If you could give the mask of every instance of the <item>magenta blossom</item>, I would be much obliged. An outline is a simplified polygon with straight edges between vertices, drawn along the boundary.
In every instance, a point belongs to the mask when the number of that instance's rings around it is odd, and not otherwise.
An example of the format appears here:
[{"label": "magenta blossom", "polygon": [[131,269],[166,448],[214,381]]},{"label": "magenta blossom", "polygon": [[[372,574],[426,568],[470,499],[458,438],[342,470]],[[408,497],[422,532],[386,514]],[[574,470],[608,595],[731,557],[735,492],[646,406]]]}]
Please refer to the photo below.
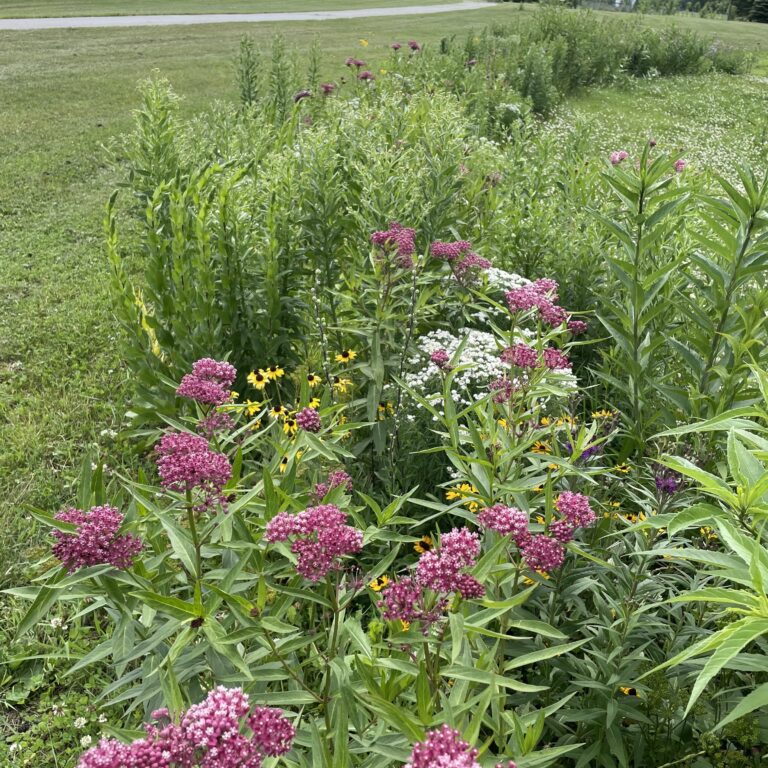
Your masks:
[{"label": "magenta blossom", "polygon": [[331,571],[341,567],[341,557],[361,551],[364,533],[346,524],[347,514],[332,505],[320,505],[296,514],[281,512],[269,522],[266,529],[265,538],[268,542],[277,542],[292,539],[291,551],[297,556],[297,570],[299,574],[311,581],[316,582],[322,579]]},{"label": "magenta blossom", "polygon": [[483,527],[494,531],[504,536],[510,535],[518,544],[527,538],[529,521],[528,514],[515,507],[507,507],[501,504],[483,509],[477,516],[478,523]]},{"label": "magenta blossom", "polygon": [[569,523],[575,527],[586,527],[592,525],[596,520],[596,516],[590,505],[590,501],[588,497],[582,494],[569,491],[564,491],[557,498],[554,505],[557,510]]},{"label": "magenta blossom", "polygon": [[408,40],[408,46],[412,52],[416,52],[421,50],[421,46],[418,42],[414,40],[410,40],[409,42]]},{"label": "magenta blossom", "polygon": [[236,376],[236,369],[229,363],[216,361],[210,358],[203,358],[194,363],[191,373],[185,375],[176,391],[178,396],[188,398],[204,404],[221,405],[231,400],[231,388]]},{"label": "magenta blossom", "polygon": [[295,419],[299,427],[303,430],[309,432],[316,433],[320,431],[322,427],[320,415],[314,409],[307,407],[297,413]]},{"label": "magenta blossom", "polygon": [[397,42],[395,42],[390,45],[390,47],[393,51],[397,51],[401,49],[402,45]]},{"label": "magenta blossom", "polygon": [[371,241],[385,252],[392,251],[396,252],[396,263],[405,269],[413,267],[413,255],[415,251],[415,229],[404,227],[397,222],[391,222],[389,230],[383,231],[376,231],[371,236]]},{"label": "magenta blossom", "polygon": [[332,490],[337,487],[344,486],[347,493],[351,493],[353,489],[353,479],[343,470],[334,470],[329,473],[326,483],[319,483],[315,485],[314,493],[318,499],[322,499]]},{"label": "magenta blossom", "polygon": [[333,83],[322,83],[320,86],[323,95],[331,95],[335,90],[337,86]]},{"label": "magenta blossom", "polygon": [[679,159],[674,163],[674,168],[677,173],[684,171],[687,165],[687,161],[683,159]]},{"label": "magenta blossom", "polygon": [[502,352],[501,357],[502,362],[522,368],[527,369],[534,369],[540,367],[539,355],[535,349],[524,343],[519,343],[507,348]]},{"label": "magenta blossom", "polygon": [[544,349],[543,353],[544,363],[547,368],[555,370],[571,370],[571,364],[566,354],[562,353],[561,351],[551,347],[549,347]]},{"label": "magenta blossom", "polygon": [[62,511],[55,515],[54,519],[77,526],[75,533],[69,533],[55,529],[52,533],[56,541],[52,548],[53,553],[64,565],[69,573],[85,567],[106,564],[122,570],[130,568],[136,555],[140,552],[143,546],[141,540],[130,534],[118,534],[125,516],[114,507],[108,506],[94,506],[87,512],[72,508]]},{"label": "magenta blossom", "polygon": [[565,557],[565,549],[559,541],[546,535],[540,534],[531,537],[521,550],[524,561],[531,569],[541,571],[546,573],[557,569],[563,564]]},{"label": "magenta blossom", "polygon": [[474,566],[480,551],[480,543],[478,534],[465,527],[459,529],[455,528],[441,537],[440,548],[422,553],[416,568],[416,578],[419,584],[437,593],[450,593],[457,592],[468,598],[484,594],[484,588],[476,579],[463,571]]},{"label": "magenta blossom", "polygon": [[615,151],[610,154],[609,159],[612,165],[617,165],[626,160],[629,156],[628,152],[622,150],[620,151]]},{"label": "magenta blossom", "polygon": [[544,322],[553,327],[561,325],[568,320],[568,313],[556,303],[558,299],[558,285],[556,281],[549,279],[540,279],[534,282],[524,285],[509,291],[505,296],[510,312],[515,313],[536,309]]},{"label": "magenta blossom", "polygon": [[[403,768],[481,768],[477,761],[478,750],[462,740],[458,731],[450,728],[446,723],[439,729],[428,732],[425,740],[414,745],[409,761]],[[504,764],[498,763],[495,768],[516,768],[515,763],[510,761]]]},{"label": "magenta blossom", "polygon": [[362,81],[371,81],[375,80],[374,74],[369,70],[364,70],[358,75],[358,79]]},{"label": "magenta blossom", "polygon": [[584,333],[588,330],[588,325],[585,321],[578,319],[572,318],[567,319],[567,327],[569,332],[574,335],[580,335]]}]

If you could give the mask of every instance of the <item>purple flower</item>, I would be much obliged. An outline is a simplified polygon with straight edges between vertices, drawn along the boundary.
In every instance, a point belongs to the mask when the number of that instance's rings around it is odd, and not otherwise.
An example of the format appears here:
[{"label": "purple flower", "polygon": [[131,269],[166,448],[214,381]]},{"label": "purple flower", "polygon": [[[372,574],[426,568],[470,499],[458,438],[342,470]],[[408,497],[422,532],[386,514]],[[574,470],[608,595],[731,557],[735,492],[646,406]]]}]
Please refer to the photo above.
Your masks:
[{"label": "purple flower", "polygon": [[402,45],[397,42],[395,42],[390,45],[390,47],[393,51],[397,51],[401,49]]},{"label": "purple flower", "polygon": [[431,244],[430,251],[433,257],[446,260],[451,266],[454,275],[461,283],[471,279],[477,270],[488,270],[492,265],[490,261],[471,252],[471,244],[467,241],[444,242],[436,241]]},{"label": "purple flower", "polygon": [[[464,527],[460,529],[455,528],[441,537],[439,549],[427,551],[421,554],[416,570],[416,578],[419,584],[435,592],[443,593],[462,592],[462,587],[469,588],[469,584],[463,577],[462,571],[473,566],[480,551],[480,543],[478,534]],[[474,594],[481,585],[475,581],[471,589]]]},{"label": "purple flower", "polygon": [[212,451],[205,438],[185,432],[172,432],[164,435],[156,446],[158,455],[157,464],[161,485],[165,488],[179,492],[183,492],[201,489],[206,497],[206,507],[217,498],[223,502],[221,491],[231,477],[231,465],[226,455]]},{"label": "purple flower", "polygon": [[516,542],[527,536],[529,521],[527,513],[515,507],[507,507],[501,504],[483,509],[477,516],[478,523],[483,527],[494,531],[502,535],[511,535]]},{"label": "purple flower", "polygon": [[236,369],[228,363],[216,361],[210,358],[203,358],[194,363],[191,373],[185,375],[176,391],[177,396],[188,398],[204,404],[221,405],[231,400],[231,388],[236,376]]},{"label": "purple flower", "polygon": [[373,74],[370,70],[365,70],[358,75],[358,79],[362,81],[371,81],[375,80],[375,76]]},{"label": "purple flower", "polygon": [[450,370],[450,357],[445,349],[441,348],[432,353],[429,360],[441,370],[446,371]]},{"label": "purple flower", "polygon": [[672,474],[660,473],[655,476],[655,484],[658,491],[663,495],[672,495],[678,491],[682,483],[680,476],[675,473]]},{"label": "purple flower", "polygon": [[345,490],[350,494],[353,489],[353,481],[349,474],[342,470],[335,470],[329,473],[326,483],[316,483],[314,492],[318,499],[322,499],[333,489],[340,486],[345,486]]},{"label": "purple flower", "polygon": [[312,94],[310,90],[305,89],[299,91],[294,95],[293,100],[295,104],[301,101],[306,98],[311,98]]},{"label": "purple flower", "polygon": [[320,417],[316,410],[307,407],[297,413],[295,419],[299,427],[303,430],[309,432],[316,433],[320,431],[322,426]]},{"label": "purple flower", "polygon": [[72,508],[62,511],[55,515],[54,519],[75,525],[77,529],[73,534],[54,529],[52,533],[56,541],[52,548],[53,553],[64,565],[69,573],[84,567],[107,564],[123,570],[130,568],[136,555],[140,552],[143,546],[141,540],[130,534],[119,535],[119,531],[125,516],[114,507],[108,506],[94,506],[87,512]]},{"label": "purple flower", "polygon": [[502,404],[509,401],[515,389],[513,384],[508,378],[500,378],[493,381],[489,384],[490,391],[494,393],[492,399],[495,404]]},{"label": "purple flower", "polygon": [[560,519],[551,522],[548,529],[551,536],[555,539],[563,544],[566,544],[573,539],[575,531],[574,527],[568,519]]},{"label": "purple flower", "polygon": [[412,52],[416,52],[421,50],[421,46],[418,42],[414,40],[410,40],[409,42],[408,40],[408,46]]},{"label": "purple flower", "polygon": [[322,93],[326,96],[331,95],[335,90],[337,86],[333,83],[324,83],[320,85]]},{"label": "purple flower", "polygon": [[677,173],[684,171],[687,165],[687,161],[683,159],[679,159],[674,163],[674,168]]},{"label": "purple flower", "polygon": [[[477,758],[479,753],[477,749],[471,747],[469,743],[462,740],[458,731],[450,728],[446,723],[439,729],[428,732],[425,741],[415,744],[412,751],[409,761],[403,768],[480,768]],[[495,768],[516,768],[516,764],[511,760],[504,764],[500,763],[496,764]]]},{"label": "purple flower", "polygon": [[558,297],[558,285],[556,281],[549,279],[540,279],[534,282],[509,291],[505,296],[510,312],[514,313],[526,311],[536,308],[544,322],[553,327],[559,326],[569,318],[566,310],[556,304]]},{"label": "purple flower", "polygon": [[546,572],[554,571],[561,566],[565,558],[565,549],[559,541],[546,535],[540,534],[531,537],[521,550],[524,561],[531,569]]},{"label": "purple flower", "polygon": [[620,151],[615,151],[610,154],[609,159],[612,165],[617,165],[626,160],[629,156],[628,152],[622,150]]},{"label": "purple flower", "polygon": [[267,525],[265,539],[270,542],[285,541],[293,537],[291,550],[297,557],[297,572],[311,581],[316,582],[325,577],[329,571],[339,568],[343,556],[358,552],[362,548],[363,532],[345,524],[348,516],[334,505],[320,505],[296,514],[284,512],[278,514]]},{"label": "purple flower", "polygon": [[467,241],[446,242],[436,241],[431,244],[430,251],[434,257],[444,259],[449,262],[455,261],[467,252],[471,251],[471,244]]},{"label": "purple flower", "polygon": [[587,527],[595,522],[596,516],[590,505],[590,501],[588,497],[582,494],[569,491],[564,491],[557,498],[554,505],[558,512],[574,527]]},{"label": "purple flower", "polygon": [[254,742],[264,754],[273,757],[277,757],[290,751],[295,735],[295,729],[291,722],[284,716],[281,709],[265,707],[255,707],[247,722],[253,734],[252,738]]},{"label": "purple flower", "polygon": [[536,350],[528,345],[523,343],[519,343],[513,346],[508,347],[502,352],[501,357],[502,362],[524,369],[534,369],[540,366],[539,356]]},{"label": "purple flower", "polygon": [[229,431],[234,427],[234,423],[230,415],[223,412],[213,411],[199,421],[196,427],[197,431],[208,440],[211,440],[217,433]]},{"label": "purple flower", "polygon": [[567,322],[567,327],[569,332],[574,335],[579,335],[585,333],[588,329],[588,325],[585,321],[578,319],[569,318]]},{"label": "purple flower", "polygon": [[548,347],[543,350],[544,363],[547,368],[551,369],[562,370],[564,369],[571,370],[571,364],[566,354],[554,348]]},{"label": "purple flower", "polygon": [[380,246],[384,252],[395,251],[397,264],[405,269],[413,267],[413,255],[415,251],[415,229],[403,227],[397,222],[392,222],[388,231],[376,231],[371,236],[371,241],[376,245]]}]

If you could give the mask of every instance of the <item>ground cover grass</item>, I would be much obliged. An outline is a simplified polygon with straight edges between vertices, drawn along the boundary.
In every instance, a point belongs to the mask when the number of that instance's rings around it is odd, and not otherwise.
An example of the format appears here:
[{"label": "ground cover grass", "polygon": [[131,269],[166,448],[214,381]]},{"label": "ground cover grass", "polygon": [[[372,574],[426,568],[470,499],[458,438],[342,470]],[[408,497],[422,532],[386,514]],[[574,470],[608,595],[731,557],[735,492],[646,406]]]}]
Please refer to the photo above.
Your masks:
[{"label": "ground cover grass", "polygon": [[0,4],[0,18],[111,15],[228,13],[294,12],[379,7],[392,7],[449,3],[455,0],[377,0],[371,3],[364,0],[290,0],[286,3],[279,0],[225,0],[214,5],[204,0],[138,0],[127,5],[119,0],[52,0],[43,2],[20,0],[6,0]]},{"label": "ground cover grass", "polygon": [[[0,574],[34,554],[35,529],[20,507],[26,503],[51,509],[64,502],[84,452],[98,444],[108,460],[120,453],[106,430],[119,428],[120,413],[114,410],[125,380],[113,339],[101,226],[102,206],[119,177],[108,165],[100,144],[130,126],[130,114],[137,101],[136,82],[159,69],[184,99],[181,112],[193,112],[214,98],[236,98],[232,62],[240,37],[247,31],[263,48],[274,37],[276,25],[232,25],[210,27],[103,30],[58,30],[0,34],[0,101],[9,107],[0,116],[5,151],[0,159],[0,436]],[[701,125],[696,145],[706,146],[707,125],[729,123],[727,142],[735,146],[765,129],[736,119],[746,103],[756,106],[749,114],[757,116],[766,87],[754,81],[707,77],[635,84],[628,90],[609,89],[584,95],[574,105],[575,112],[593,123],[596,153],[620,135],[662,133],[680,137],[685,126]],[[371,64],[385,57],[390,40],[415,38],[427,42],[516,17],[519,6],[502,5],[488,10],[432,16],[290,25],[290,43],[304,51],[317,34],[323,50],[323,68],[329,77],[341,73],[346,55],[363,55]],[[747,45],[758,49],[768,46],[768,29],[759,25],[681,18],[676,23],[736,41],[743,28]],[[669,24],[668,18],[648,17],[650,24]],[[367,49],[360,49],[359,38],[371,41]]]}]

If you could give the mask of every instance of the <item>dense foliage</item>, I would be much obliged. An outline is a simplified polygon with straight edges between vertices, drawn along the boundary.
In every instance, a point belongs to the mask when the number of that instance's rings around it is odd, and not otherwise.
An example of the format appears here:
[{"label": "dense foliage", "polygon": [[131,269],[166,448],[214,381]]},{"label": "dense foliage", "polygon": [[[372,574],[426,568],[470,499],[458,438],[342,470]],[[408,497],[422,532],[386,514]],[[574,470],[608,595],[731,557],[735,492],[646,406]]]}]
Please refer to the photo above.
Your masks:
[{"label": "dense foliage", "polygon": [[[721,176],[646,138],[586,165],[578,140],[559,147],[539,121],[575,89],[641,76],[744,70],[746,59],[688,34],[657,33],[546,9],[522,38],[514,27],[494,29],[429,50],[415,41],[393,44],[389,61],[376,72],[352,55],[341,78],[323,83],[314,51],[304,73],[280,39],[267,66],[245,40],[236,67],[241,100],[183,122],[171,87],[160,79],[144,84],[135,129],[119,152],[129,194],[113,196],[106,215],[121,349],[136,381],[128,435],[145,460],[137,475],[106,477],[100,462],[87,462],[72,508],[33,513],[51,532],[51,557],[39,564],[37,583],[10,591],[31,604],[17,625],[14,664],[28,675],[19,700],[32,695],[41,658],[58,672],[56,626],[72,625],[74,676],[86,675],[112,719],[100,742],[84,733],[79,768],[287,766],[449,766],[740,766],[759,765],[766,740],[768,584],[768,354],[767,350],[768,178],[743,167]],[[22,765],[35,765],[35,739],[20,737],[7,754]],[[126,253],[120,230],[139,225],[142,252]]]}]

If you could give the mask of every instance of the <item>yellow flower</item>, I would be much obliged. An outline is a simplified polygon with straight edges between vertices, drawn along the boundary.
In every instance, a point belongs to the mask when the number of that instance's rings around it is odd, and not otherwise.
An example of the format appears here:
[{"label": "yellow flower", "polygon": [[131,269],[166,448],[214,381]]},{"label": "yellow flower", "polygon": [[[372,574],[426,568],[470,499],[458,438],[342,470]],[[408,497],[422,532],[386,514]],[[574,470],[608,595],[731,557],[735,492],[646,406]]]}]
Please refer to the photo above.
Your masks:
[{"label": "yellow flower", "polygon": [[386,75],[388,72],[389,71],[381,67],[380,72],[381,75]]},{"label": "yellow flower", "polygon": [[370,42],[366,39],[360,39],[359,42],[362,47],[368,47],[369,43]]},{"label": "yellow flower", "polygon": [[316,410],[320,407],[320,403],[321,403],[320,399],[316,397],[314,397],[308,402],[308,407],[314,410]]},{"label": "yellow flower", "polygon": [[233,391],[231,391],[230,394],[230,399],[234,401],[239,397],[239,392]]},{"label": "yellow flower", "polygon": [[547,469],[553,471],[558,469],[559,468],[557,464],[553,463],[549,463],[547,466]]},{"label": "yellow flower", "polygon": [[551,423],[551,419],[548,417],[542,417],[540,422],[542,427],[543,426],[549,426]]},{"label": "yellow flower", "polygon": [[388,401],[387,402],[381,401],[377,407],[378,418],[382,419],[389,415],[394,415],[394,407],[392,402]]},{"label": "yellow flower", "polygon": [[505,429],[507,428],[508,424],[507,420],[503,418],[501,418],[497,420],[498,425],[502,428]]},{"label": "yellow flower", "polygon": [[347,423],[348,421],[348,417],[344,414],[343,414],[339,416],[338,423],[339,425],[343,425]]},{"label": "yellow flower", "polygon": [[369,587],[375,592],[379,592],[385,588],[390,582],[389,576],[383,575],[369,582]]},{"label": "yellow flower", "polygon": [[284,406],[280,405],[275,405],[270,411],[270,415],[275,419],[281,418],[286,419],[288,415],[288,410]]},{"label": "yellow flower", "polygon": [[700,528],[699,533],[708,541],[717,541],[719,537],[713,530],[710,526],[707,526]]},{"label": "yellow flower", "polygon": [[538,486],[534,486],[532,490],[538,493],[543,491],[544,490],[544,486],[542,485],[536,485]]},{"label": "yellow flower", "polygon": [[346,364],[350,362],[356,358],[357,354],[353,349],[347,349],[337,354],[335,357],[336,362]]},{"label": "yellow flower", "polygon": [[288,456],[283,456],[280,462],[279,469],[280,473],[285,473],[287,469],[289,461]]},{"label": "yellow flower", "polygon": [[320,383],[321,380],[320,377],[313,373],[308,373],[306,378],[309,388],[313,388]]},{"label": "yellow flower", "polygon": [[551,447],[548,441],[536,440],[531,449],[533,453],[540,454],[547,454],[551,453]]},{"label": "yellow flower", "polygon": [[283,376],[284,376],[285,372],[283,368],[277,365],[272,365],[266,370],[266,374],[270,380],[275,380]]},{"label": "yellow flower", "polygon": [[338,376],[334,376],[333,383],[333,388],[342,393],[346,393],[348,389],[352,384],[351,379],[343,378]]},{"label": "yellow flower", "polygon": [[566,417],[561,417],[557,419],[556,424],[558,427],[566,425],[572,427],[576,426],[577,422],[577,418],[570,416],[564,416]]},{"label": "yellow flower", "polygon": [[410,622],[404,620],[400,620],[401,627],[402,631],[406,631],[407,632],[410,628]]},{"label": "yellow flower", "polygon": [[285,434],[292,436],[296,434],[298,427],[296,420],[292,418],[287,418],[283,424],[283,430]]},{"label": "yellow flower", "polygon": [[631,466],[626,463],[620,463],[614,467],[614,471],[617,472],[626,474],[631,472]]},{"label": "yellow flower", "polygon": [[246,402],[246,413],[248,416],[252,416],[256,414],[259,410],[262,404],[262,403],[258,402],[254,402],[248,399]]},{"label": "yellow flower", "polygon": [[257,420],[256,422],[252,424],[250,428],[253,430],[257,430],[261,428],[262,424],[262,420]]},{"label": "yellow flower", "polygon": [[464,503],[465,507],[475,514],[481,507],[480,503],[468,497],[479,492],[475,486],[465,482],[446,491],[446,500],[467,499]]},{"label": "yellow flower", "polygon": [[268,382],[268,378],[266,372],[260,368],[257,372],[252,371],[248,374],[247,379],[248,383],[250,384],[258,390],[263,390]]},{"label": "yellow flower", "polygon": [[592,419],[608,419],[612,418],[616,415],[614,411],[610,411],[605,409],[601,409],[591,413]]},{"label": "yellow flower", "polygon": [[637,696],[639,695],[636,688],[631,687],[620,687],[619,691],[620,690],[622,694],[630,696]]},{"label": "yellow flower", "polygon": [[414,544],[414,549],[418,554],[422,554],[430,550],[434,547],[434,542],[431,536],[427,535],[423,535],[419,541]]},{"label": "yellow flower", "polygon": [[544,525],[545,523],[545,519],[543,516],[539,515],[537,516],[536,517],[536,522],[540,525]]}]

